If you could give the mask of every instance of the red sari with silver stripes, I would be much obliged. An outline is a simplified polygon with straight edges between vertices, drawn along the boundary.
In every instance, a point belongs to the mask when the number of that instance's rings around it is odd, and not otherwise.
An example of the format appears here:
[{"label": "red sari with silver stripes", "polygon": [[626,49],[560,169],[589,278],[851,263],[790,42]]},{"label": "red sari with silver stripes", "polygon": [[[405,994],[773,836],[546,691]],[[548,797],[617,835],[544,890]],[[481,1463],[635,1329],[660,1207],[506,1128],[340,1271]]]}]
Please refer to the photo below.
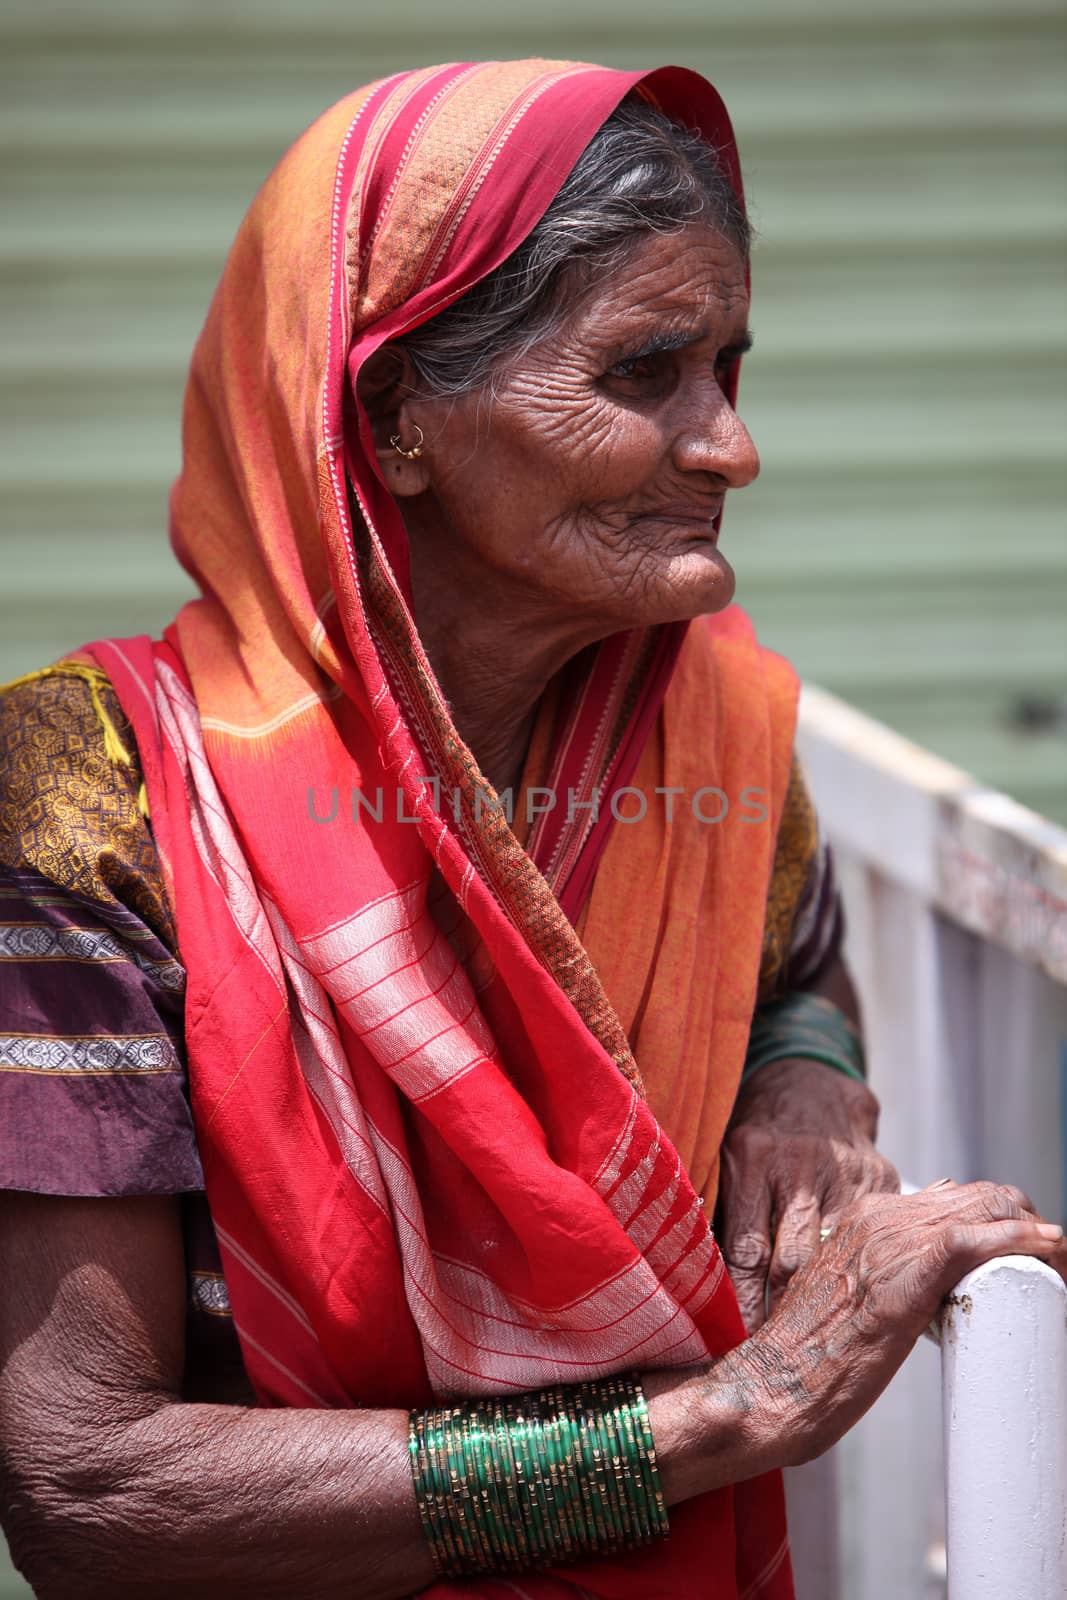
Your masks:
[{"label": "red sari with silver stripes", "polygon": [[[572,924],[597,869],[611,818],[544,827],[528,855],[500,815],[480,802],[477,765],[455,731],[412,620],[403,520],[380,476],[353,380],[374,349],[437,312],[502,261],[533,227],[594,131],[634,87],[708,135],[739,173],[726,111],[705,80],[676,67],[643,76],[568,63],[530,61],[420,69],[364,88],[322,116],[279,164],[242,223],[195,352],[185,408],[183,469],[172,496],[172,543],[201,590],[159,642],[111,641],[94,645],[133,725],[189,982],[186,1033],[196,1133],[245,1365],[265,1406],[402,1407],[707,1360],[744,1337],[735,1299],[700,1201],[644,1098],[628,1041]],[[436,1584],[431,1595],[790,1597],[792,1592],[779,1478],[774,1474],[674,1507],[670,1540],[633,1555],[517,1580]],[[687,630],[681,626],[608,639],[573,671],[553,782],[589,794],[628,781],[659,713]]]}]

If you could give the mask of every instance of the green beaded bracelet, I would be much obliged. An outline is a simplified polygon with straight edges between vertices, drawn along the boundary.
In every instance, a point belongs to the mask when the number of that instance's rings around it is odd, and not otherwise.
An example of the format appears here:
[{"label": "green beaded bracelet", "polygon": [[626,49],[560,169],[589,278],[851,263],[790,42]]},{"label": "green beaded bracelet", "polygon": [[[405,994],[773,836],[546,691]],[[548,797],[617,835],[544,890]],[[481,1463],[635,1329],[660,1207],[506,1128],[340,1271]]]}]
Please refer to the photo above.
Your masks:
[{"label": "green beaded bracelet", "polygon": [[754,1073],[775,1061],[795,1057],[817,1060],[856,1081],[866,1081],[866,1065],[863,1043],[857,1028],[835,1004],[821,995],[795,991],[759,1007],[754,1015],[741,1081],[746,1083]]}]

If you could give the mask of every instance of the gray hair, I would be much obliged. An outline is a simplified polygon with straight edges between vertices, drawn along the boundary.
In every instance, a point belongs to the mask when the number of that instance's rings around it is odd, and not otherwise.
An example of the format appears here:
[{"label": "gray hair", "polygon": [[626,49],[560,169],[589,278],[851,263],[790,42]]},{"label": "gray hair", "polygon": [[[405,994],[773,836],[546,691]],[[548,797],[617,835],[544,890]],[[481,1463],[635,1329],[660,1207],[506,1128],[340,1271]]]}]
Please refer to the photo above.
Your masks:
[{"label": "gray hair", "polygon": [[504,369],[558,330],[575,305],[575,295],[599,286],[621,269],[637,244],[650,234],[676,233],[693,223],[704,223],[724,235],[747,260],[751,236],[745,211],[717,152],[700,134],[674,121],[639,99],[627,98],[593,136],[546,212],[518,248],[499,266],[454,303],[397,342],[409,353],[424,393],[452,398],[483,389],[491,400]]}]

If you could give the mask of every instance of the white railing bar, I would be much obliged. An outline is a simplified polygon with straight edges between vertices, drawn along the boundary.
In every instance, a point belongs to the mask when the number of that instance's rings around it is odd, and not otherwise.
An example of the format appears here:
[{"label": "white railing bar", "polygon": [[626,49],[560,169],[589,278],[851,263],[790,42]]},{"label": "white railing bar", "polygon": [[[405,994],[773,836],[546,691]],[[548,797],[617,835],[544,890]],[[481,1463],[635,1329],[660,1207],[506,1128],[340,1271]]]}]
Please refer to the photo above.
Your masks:
[{"label": "white railing bar", "polygon": [[1067,1286],[1049,1267],[1030,1258],[1014,1256],[991,1260],[965,1277],[946,1305],[941,1328],[943,1417],[945,1453],[948,1579],[950,1600],[1063,1600],[1067,1592]]}]

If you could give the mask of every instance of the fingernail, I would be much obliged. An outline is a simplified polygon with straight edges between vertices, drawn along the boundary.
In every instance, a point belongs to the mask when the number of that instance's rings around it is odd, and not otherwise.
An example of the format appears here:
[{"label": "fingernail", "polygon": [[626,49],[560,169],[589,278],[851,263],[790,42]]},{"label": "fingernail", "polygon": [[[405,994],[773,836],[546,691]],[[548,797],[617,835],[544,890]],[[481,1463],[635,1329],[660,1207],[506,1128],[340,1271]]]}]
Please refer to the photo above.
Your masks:
[{"label": "fingernail", "polygon": [[1042,1223],[1038,1225],[1038,1232],[1044,1238],[1051,1241],[1058,1241],[1064,1237],[1064,1230],[1061,1226],[1053,1224]]}]

